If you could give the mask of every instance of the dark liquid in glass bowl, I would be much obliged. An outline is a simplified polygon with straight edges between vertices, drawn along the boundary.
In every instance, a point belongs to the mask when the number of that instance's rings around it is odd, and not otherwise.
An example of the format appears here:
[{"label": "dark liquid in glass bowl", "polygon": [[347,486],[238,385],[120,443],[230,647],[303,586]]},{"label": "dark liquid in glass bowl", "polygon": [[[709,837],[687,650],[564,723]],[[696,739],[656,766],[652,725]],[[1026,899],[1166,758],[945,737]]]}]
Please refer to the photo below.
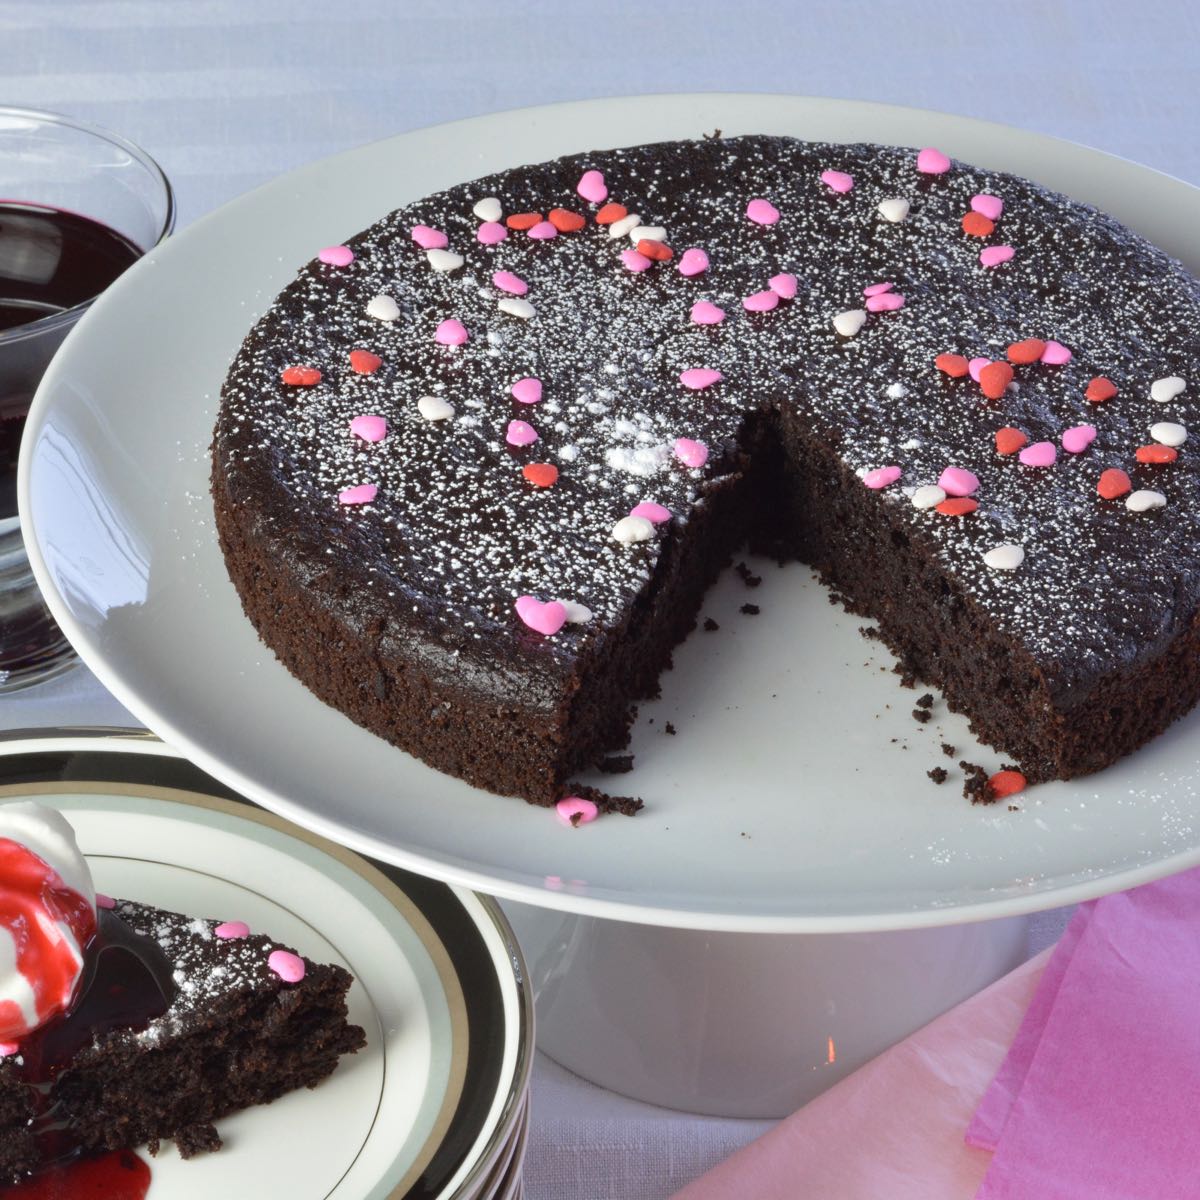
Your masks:
[{"label": "dark liquid in glass bowl", "polygon": [[4,342],[2,333],[69,309],[97,296],[142,255],[141,249],[113,229],[83,216],[35,204],[0,200],[0,518],[16,516],[16,469],[18,452],[27,409],[41,377],[66,330]]}]

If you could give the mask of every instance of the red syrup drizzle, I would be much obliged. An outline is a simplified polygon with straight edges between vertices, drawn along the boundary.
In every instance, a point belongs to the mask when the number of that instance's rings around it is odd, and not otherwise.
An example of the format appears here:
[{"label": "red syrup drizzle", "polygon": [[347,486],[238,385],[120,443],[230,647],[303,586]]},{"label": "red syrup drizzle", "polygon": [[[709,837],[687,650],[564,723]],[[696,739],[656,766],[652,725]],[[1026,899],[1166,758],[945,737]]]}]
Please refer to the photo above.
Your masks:
[{"label": "red syrup drizzle", "polygon": [[[134,931],[110,910],[100,910],[96,933],[87,945],[78,998],[69,1012],[54,1018],[20,1041],[18,1075],[31,1089],[34,1109],[33,1131],[42,1165],[34,1177],[0,1193],[0,1199],[51,1196],[74,1200],[90,1196],[119,1198],[145,1195],[150,1169],[134,1155],[128,1155],[145,1175],[142,1191],[111,1192],[97,1182],[106,1170],[127,1183],[135,1167],[121,1167],[129,1173],[118,1177],[114,1154],[84,1158],[84,1149],[52,1098],[53,1080],[95,1037],[118,1029],[140,1031],[169,1008],[177,992],[171,961],[157,942]],[[37,1191],[43,1179],[60,1190]]]},{"label": "red syrup drizzle", "polygon": [[0,1189],[0,1200],[143,1200],[150,1186],[151,1174],[149,1165],[132,1151],[119,1150],[93,1158],[80,1159],[51,1169],[11,1187]]},{"label": "red syrup drizzle", "polygon": [[[16,967],[32,989],[38,1022],[45,1021],[68,1005],[79,968],[79,949],[88,945],[97,927],[92,907],[84,896],[67,886],[50,866],[22,845],[8,838],[0,838],[0,926],[10,932],[16,947]],[[0,1041],[21,1040],[26,1028],[26,1018],[15,1000],[0,1000]],[[72,938],[64,937],[59,925],[67,926]]]}]

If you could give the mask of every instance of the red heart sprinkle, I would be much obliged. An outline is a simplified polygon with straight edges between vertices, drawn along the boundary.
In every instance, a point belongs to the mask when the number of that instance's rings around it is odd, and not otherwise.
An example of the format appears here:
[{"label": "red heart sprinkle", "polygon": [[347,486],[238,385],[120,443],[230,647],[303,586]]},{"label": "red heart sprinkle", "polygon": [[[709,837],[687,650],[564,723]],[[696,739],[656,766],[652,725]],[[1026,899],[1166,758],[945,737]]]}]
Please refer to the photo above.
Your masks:
[{"label": "red heart sprinkle", "polygon": [[642,239],[636,244],[638,252],[655,261],[670,261],[673,257],[673,251],[665,243],[648,239]]},{"label": "red heart sprinkle", "polygon": [[944,500],[936,505],[936,511],[945,515],[959,516],[970,514],[978,508],[978,503],[973,499],[966,497],[954,497]]},{"label": "red heart sprinkle", "polygon": [[1114,397],[1117,393],[1118,389],[1107,377],[1097,376],[1090,381],[1085,392],[1085,398],[1090,402],[1096,404],[1102,403]]},{"label": "red heart sprinkle", "polygon": [[553,208],[548,215],[548,220],[561,232],[573,232],[583,228],[585,224],[585,219],[582,215],[560,208]]},{"label": "red heart sprinkle", "polygon": [[1137,462],[1145,464],[1167,464],[1175,461],[1178,457],[1178,451],[1172,447],[1158,444],[1140,446],[1136,451],[1135,455]]},{"label": "red heart sprinkle", "polygon": [[531,212],[525,213],[513,214],[507,217],[506,224],[511,230],[528,230],[542,221],[541,213]]},{"label": "red heart sprinkle", "polygon": [[361,349],[355,349],[350,352],[349,359],[352,370],[357,373],[367,375],[372,374],[381,366],[382,358],[369,351]]},{"label": "red heart sprinkle", "polygon": [[315,367],[303,366],[291,366],[282,370],[281,379],[284,384],[295,386],[310,387],[320,383],[322,376],[321,371]]},{"label": "red heart sprinkle", "polygon": [[994,222],[982,214],[972,211],[964,215],[962,219],[962,228],[967,235],[978,237],[987,237],[993,232],[995,227]]},{"label": "red heart sprinkle", "polygon": [[1028,444],[1029,438],[1023,431],[1013,427],[1003,427],[995,433],[995,442],[997,453],[1004,455],[1012,455]]},{"label": "red heart sprinkle", "polygon": [[1046,342],[1040,339],[1030,338],[1016,343],[1010,344],[1007,350],[1007,357],[1011,363],[1023,365],[1039,361],[1046,349]]},{"label": "red heart sprinkle", "polygon": [[597,224],[605,225],[614,223],[625,218],[628,214],[627,208],[620,204],[611,202],[603,205],[596,214],[595,219]]},{"label": "red heart sprinkle", "polygon": [[1027,784],[1026,777],[1019,771],[1007,769],[996,773],[989,778],[987,789],[987,798],[992,800],[1004,798],[1018,793],[1024,790]]},{"label": "red heart sprinkle", "polygon": [[968,359],[960,354],[944,353],[937,356],[934,364],[936,368],[953,378],[958,378],[967,375],[969,367]]},{"label": "red heart sprinkle", "polygon": [[1102,472],[1097,485],[1097,490],[1101,497],[1107,499],[1115,499],[1130,492],[1132,485],[1129,477],[1123,470],[1111,468]]},{"label": "red heart sprinkle", "polygon": [[525,479],[536,487],[550,487],[557,481],[559,474],[557,467],[551,464],[541,463],[531,463],[523,467],[522,472]]},{"label": "red heart sprinkle", "polygon": [[1001,398],[1004,394],[1008,385],[1013,380],[1013,369],[1007,362],[991,362],[981,369],[979,375],[979,382],[984,395],[990,399],[996,400]]}]

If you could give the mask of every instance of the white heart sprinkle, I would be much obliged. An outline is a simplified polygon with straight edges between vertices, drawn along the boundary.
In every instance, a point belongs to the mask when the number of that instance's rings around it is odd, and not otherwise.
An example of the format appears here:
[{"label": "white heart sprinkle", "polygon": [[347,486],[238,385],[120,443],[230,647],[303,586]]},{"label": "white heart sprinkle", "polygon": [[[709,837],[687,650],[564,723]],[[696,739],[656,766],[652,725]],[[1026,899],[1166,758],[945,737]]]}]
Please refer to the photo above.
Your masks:
[{"label": "white heart sprinkle", "polygon": [[502,215],[502,206],[500,200],[495,197],[485,197],[476,202],[472,210],[474,215],[482,222],[498,222]]},{"label": "white heart sprinkle", "polygon": [[560,599],[559,602],[566,611],[566,621],[570,624],[585,624],[593,620],[593,613],[585,605],[570,600]]},{"label": "white heart sprinkle", "polygon": [[1159,422],[1152,425],[1149,432],[1152,439],[1164,445],[1171,447],[1178,447],[1186,442],[1188,435],[1186,428],[1181,424],[1170,422]]},{"label": "white heart sprinkle", "polygon": [[908,390],[906,386],[899,382],[895,382],[888,387],[886,391],[887,397],[893,399],[904,399],[908,394]]},{"label": "white heart sprinkle", "polygon": [[445,249],[431,249],[426,251],[427,260],[434,271],[443,273],[459,269],[463,264],[464,260],[461,255]]},{"label": "white heart sprinkle", "polygon": [[1186,381],[1181,377],[1173,375],[1155,380],[1151,385],[1150,394],[1152,399],[1159,402],[1167,402],[1183,392],[1186,386]]},{"label": "white heart sprinkle", "polygon": [[878,206],[878,212],[886,220],[893,223],[903,222],[909,214],[910,204],[907,199],[898,197],[882,200]]},{"label": "white heart sprinkle", "polygon": [[1000,570],[1014,570],[1022,565],[1025,557],[1024,549],[1020,545],[1010,544],[1003,544],[986,552],[983,556],[984,563],[990,568]]},{"label": "white heart sprinkle", "polygon": [[390,322],[397,320],[400,314],[399,308],[395,300],[389,296],[380,293],[371,299],[366,308],[367,315],[381,321]]},{"label": "white heart sprinkle", "polygon": [[636,214],[628,214],[627,216],[609,225],[609,236],[614,239],[624,237],[633,229],[640,225],[640,217]]},{"label": "white heart sprinkle", "polygon": [[860,331],[866,321],[867,315],[864,309],[854,309],[839,314],[833,318],[833,325],[838,334],[844,337],[852,337]]},{"label": "white heart sprinkle", "polygon": [[629,234],[630,238],[635,244],[642,240],[648,240],[662,242],[666,240],[666,227],[638,225],[631,229]]},{"label": "white heart sprinkle", "polygon": [[617,521],[612,530],[611,536],[616,541],[626,544],[647,541],[654,537],[654,526],[646,517],[626,516]]},{"label": "white heart sprinkle", "polygon": [[498,309],[510,315],[526,320],[533,318],[536,313],[534,306],[524,298],[513,296],[505,296],[498,301]]},{"label": "white heart sprinkle", "polygon": [[1162,493],[1151,490],[1139,490],[1128,496],[1125,502],[1127,509],[1134,512],[1141,512],[1166,506],[1166,498]]},{"label": "white heart sprinkle", "polygon": [[450,419],[454,416],[455,409],[446,399],[437,396],[427,395],[420,398],[417,403],[418,410],[425,419],[431,421],[438,421]]},{"label": "white heart sprinkle", "polygon": [[919,509],[924,510],[932,508],[946,499],[946,492],[940,487],[936,485],[924,485],[916,489],[912,496],[912,504]]}]

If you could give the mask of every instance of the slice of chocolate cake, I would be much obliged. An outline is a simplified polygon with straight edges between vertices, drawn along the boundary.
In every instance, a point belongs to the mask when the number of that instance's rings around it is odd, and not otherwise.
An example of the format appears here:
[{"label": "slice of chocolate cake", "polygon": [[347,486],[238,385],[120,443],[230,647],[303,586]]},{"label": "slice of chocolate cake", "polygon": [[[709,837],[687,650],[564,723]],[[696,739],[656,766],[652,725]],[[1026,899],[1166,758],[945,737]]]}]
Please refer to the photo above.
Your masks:
[{"label": "slice of chocolate cake", "polygon": [[[222,1145],[214,1121],[248,1106],[267,1103],[296,1088],[314,1086],[332,1072],[341,1056],[364,1045],[364,1030],[347,1022],[346,994],[353,978],[340,966],[314,963],[240,923],[199,919],[132,902],[96,897],[97,909],[83,908],[81,930],[94,910],[93,933],[83,941],[60,937],[56,944],[24,936],[31,922],[5,920],[31,897],[40,908],[34,922],[52,935],[65,929],[53,897],[85,895],[64,887],[58,870],[43,875],[54,888],[34,891],[13,882],[25,847],[0,836],[0,1026],[5,1040],[0,1040],[0,1186],[76,1156],[146,1145],[155,1153],[161,1140],[173,1138],[182,1157]],[[69,1002],[46,1017],[47,967],[55,956],[75,967]],[[6,814],[25,805],[0,807],[0,835],[10,823]],[[6,949],[11,943],[18,972],[8,972]],[[36,998],[37,1013],[29,1014],[30,998]],[[28,853],[35,865],[46,860]]]}]

